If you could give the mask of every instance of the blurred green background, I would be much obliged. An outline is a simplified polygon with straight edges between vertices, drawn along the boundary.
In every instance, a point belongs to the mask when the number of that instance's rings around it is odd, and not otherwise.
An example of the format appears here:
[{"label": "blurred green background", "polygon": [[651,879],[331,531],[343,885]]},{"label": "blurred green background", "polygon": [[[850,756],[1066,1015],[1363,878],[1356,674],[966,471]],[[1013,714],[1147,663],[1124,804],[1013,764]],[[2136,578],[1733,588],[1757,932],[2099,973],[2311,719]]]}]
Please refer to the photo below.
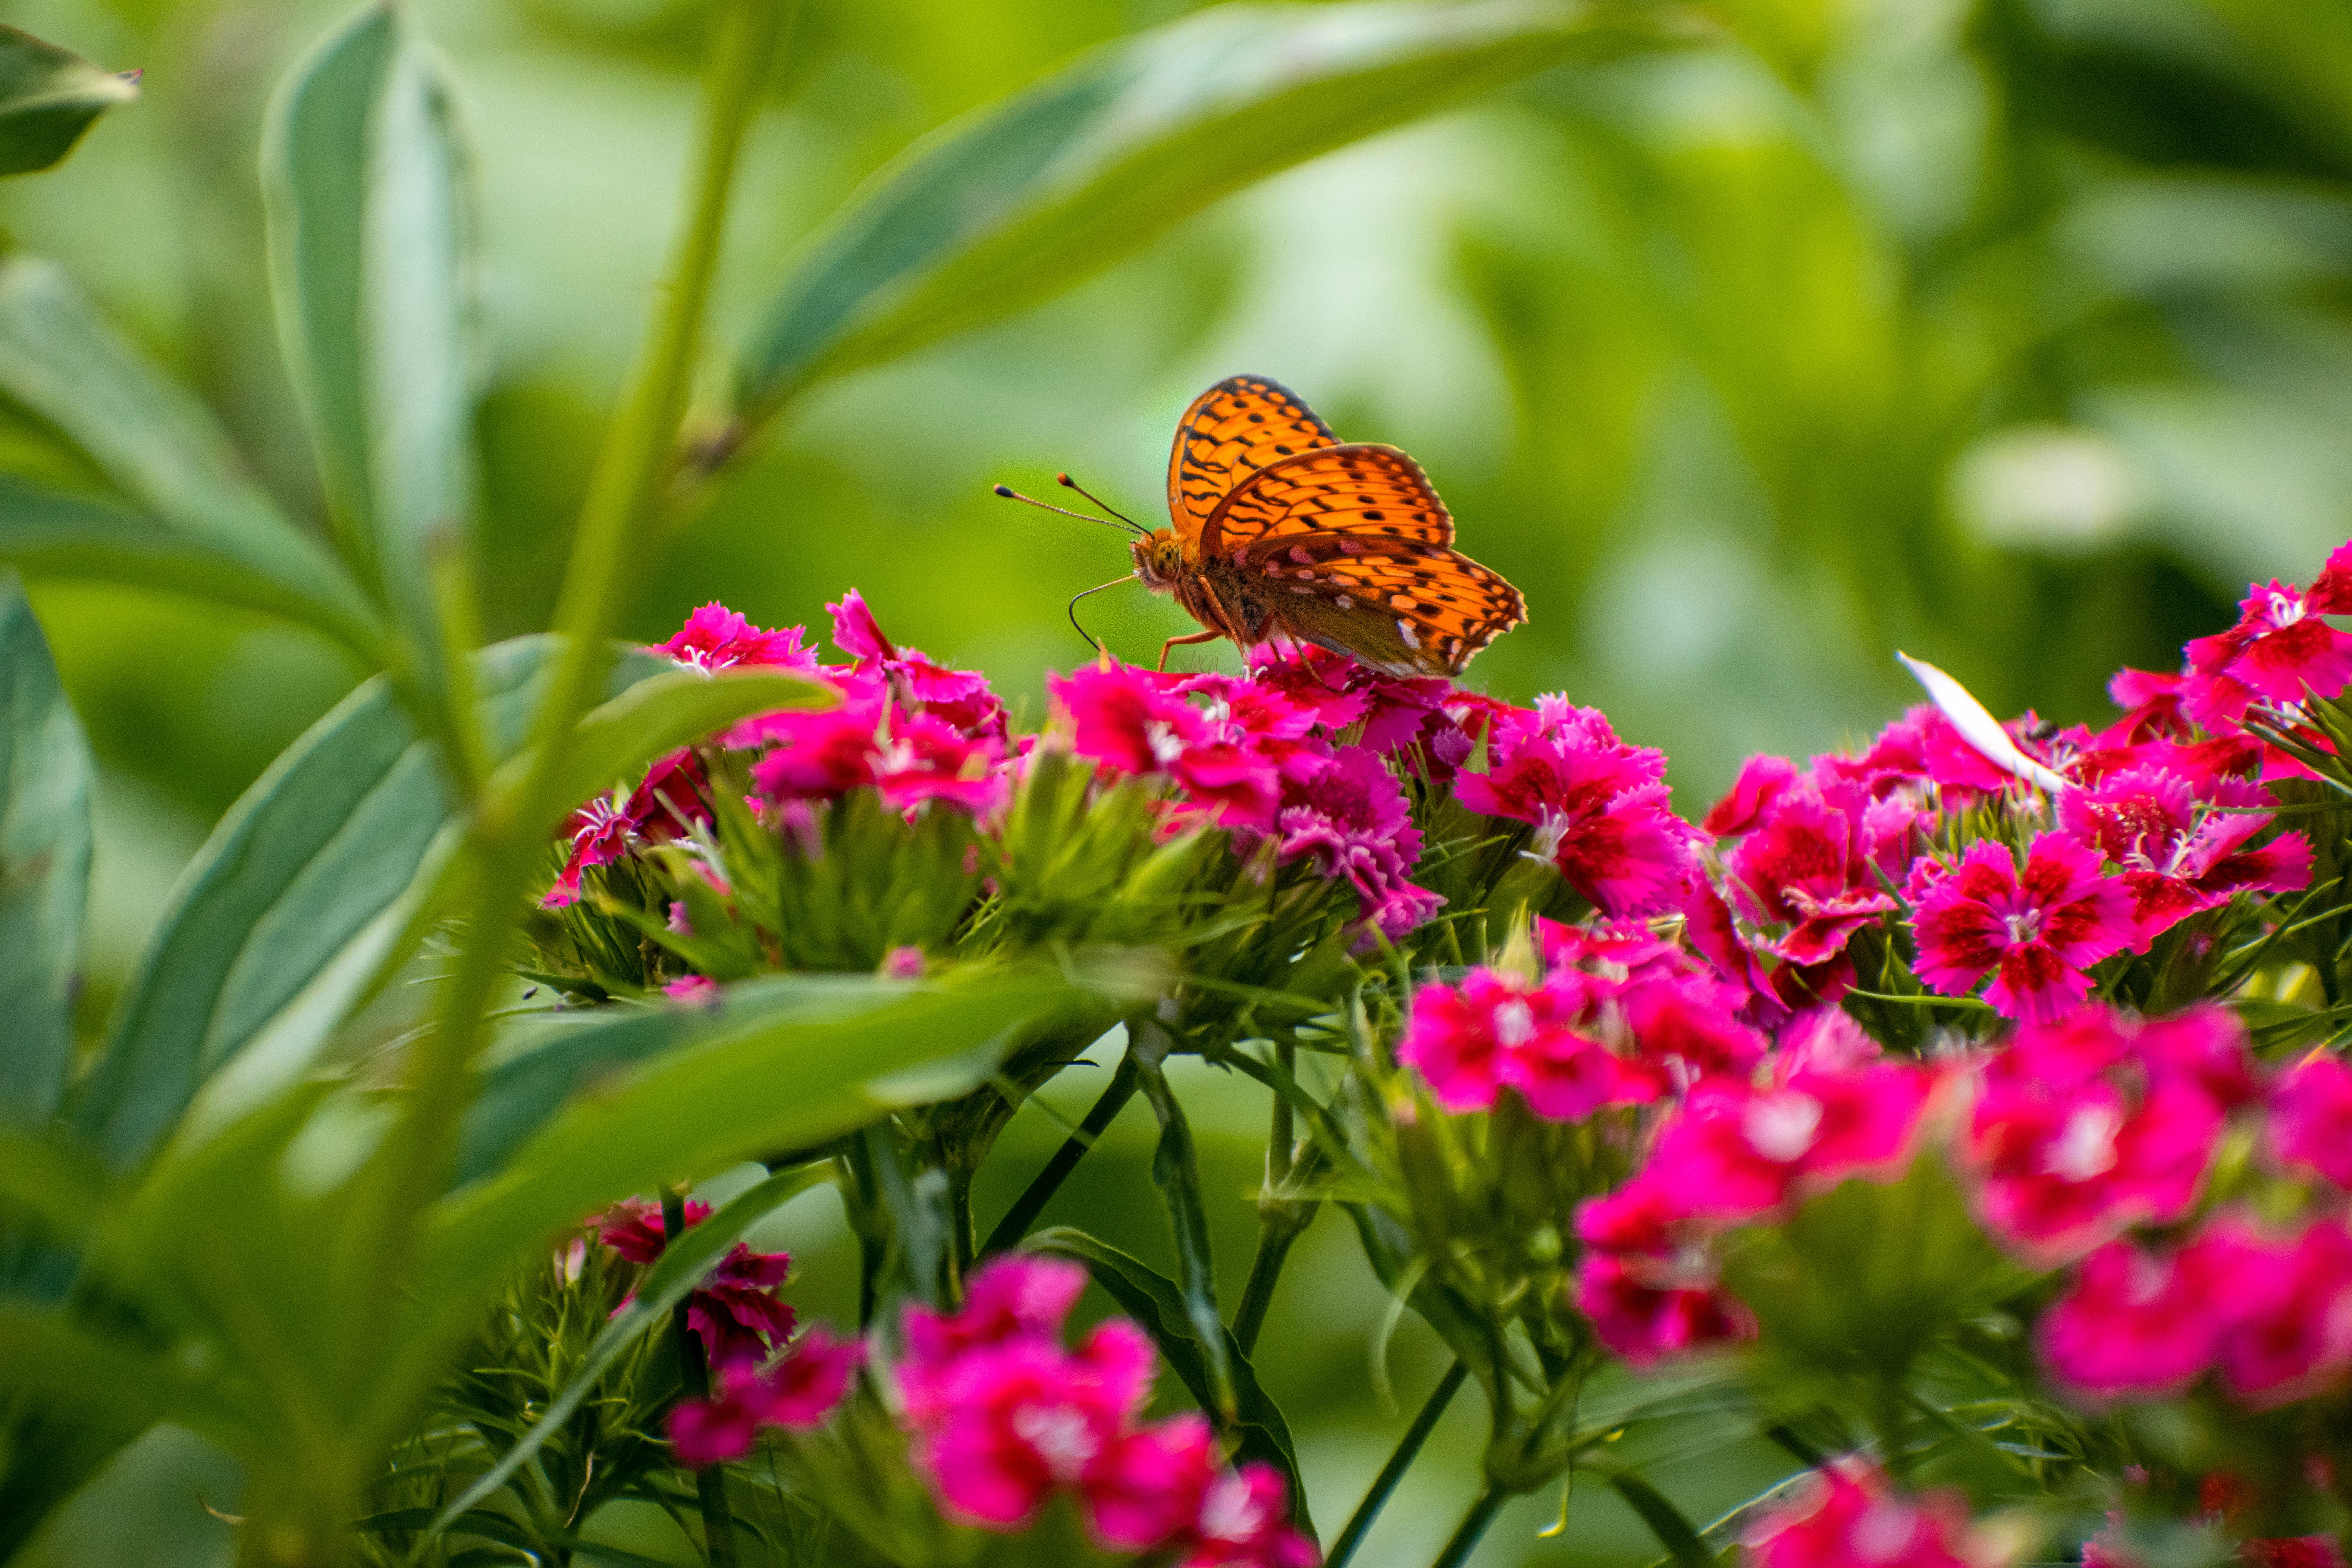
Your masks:
[{"label": "blurred green background", "polygon": [[[1062,604],[1126,565],[1115,538],[989,498],[992,480],[1037,487],[1064,467],[1139,515],[1154,515],[1174,417],[1202,386],[1244,369],[1288,382],[1349,438],[1393,441],[1420,457],[1459,518],[1465,547],[1526,590],[1533,620],[1480,658],[1470,680],[1513,700],[1563,689],[1669,753],[1684,808],[1700,810],[1751,750],[1815,751],[1871,731],[1911,699],[1891,658],[1895,646],[1946,665],[1998,710],[2095,719],[2115,665],[2168,665],[2184,637],[2221,626],[2250,577],[2305,577],[2352,526],[2352,24],[2347,0],[1726,0],[1720,37],[1677,51],[1551,74],[1244,190],[1049,303],[814,394],[696,522],[644,560],[633,630],[656,639],[711,597],[770,625],[823,621],[823,601],[861,586],[893,636],[992,674],[1037,714],[1043,670],[1083,657]],[[705,18],[699,0],[415,0],[461,81],[475,143],[492,363],[481,417],[489,632],[542,626],[603,417],[640,329],[676,207]],[[320,509],[269,323],[255,152],[267,91],[341,1],[39,0],[6,18],[111,68],[144,68],[144,100],[105,119],[59,171],[0,186],[6,241],[64,261],[111,313],[209,402],[298,516]],[[155,595],[48,582],[35,597],[100,760],[92,1011],[125,969],[173,877],[221,811],[359,672],[310,635]],[[1177,0],[806,0],[751,148],[721,275],[708,385],[810,227],[907,142],[1085,47],[1178,16]],[[1366,1355],[1384,1303],[1340,1226],[1325,1220],[1285,1285],[1263,1356],[1297,1426],[1326,1529],[1334,1528],[1403,1421],[1369,1391]],[[49,1563],[201,1563],[221,1556],[236,1477],[215,1457],[168,1433],[144,1443],[47,1538]],[[1363,1560],[1425,1561],[1467,1494],[1480,1415],[1465,1397]],[[1530,1500],[1496,1530],[1479,1563],[1645,1562],[1654,1552],[1613,1508],[1580,1497],[1565,1536],[1534,1541],[1556,1498]],[[1254,1184],[1257,1098],[1203,1082],[1200,1098],[1227,1191]],[[1133,658],[1183,625],[1168,605],[1126,589],[1091,601],[1090,625]],[[1165,1248],[1112,1211],[1144,1179],[1139,1131],[1064,1214]],[[818,1194],[791,1217],[813,1304],[841,1300],[847,1262]],[[1693,1512],[1737,1500],[1768,1472],[1737,1455],[1683,1479]],[[1391,1358],[1406,1412],[1439,1370],[1432,1344],[1406,1324]],[[1056,1133],[1025,1115],[1003,1179],[1015,1183]],[[46,464],[37,432],[0,424],[0,459]],[[1223,1244],[1238,1279],[1250,1221],[1237,1200]]]}]

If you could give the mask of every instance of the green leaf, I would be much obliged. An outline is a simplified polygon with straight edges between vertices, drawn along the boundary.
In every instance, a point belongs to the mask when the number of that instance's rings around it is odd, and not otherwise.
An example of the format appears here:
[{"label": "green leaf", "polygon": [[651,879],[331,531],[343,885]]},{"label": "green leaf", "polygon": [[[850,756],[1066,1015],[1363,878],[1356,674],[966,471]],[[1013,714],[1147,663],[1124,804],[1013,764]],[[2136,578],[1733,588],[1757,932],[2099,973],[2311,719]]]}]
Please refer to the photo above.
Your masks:
[{"label": "green leaf", "polygon": [[1217,1299],[1213,1259],[1194,1145],[1183,1109],[1166,1082],[1160,1065],[1168,1044],[1168,1035],[1157,1024],[1129,1024],[1141,1089],[1162,1127],[1150,1171],[1167,1212],[1182,1276],[1182,1300],[1202,1355],[1213,1410],[1228,1418],[1235,1413],[1235,1397],[1227,1340]]},{"label": "green leaf", "polygon": [[[602,1030],[625,1030],[654,1052],[635,1067],[600,1074],[520,1147],[498,1173],[446,1196],[428,1216],[415,1298],[459,1327],[514,1256],[615,1198],[781,1149],[803,1148],[837,1137],[900,1105],[933,1102],[985,1083],[1018,1027],[1070,1005],[1082,993],[1062,975],[985,970],[905,985],[897,1000],[830,1021],[812,1021],[798,977],[728,986],[714,1004],[666,1005],[654,1014],[667,1039],[646,1041],[644,1011],[619,1011],[584,1020],[572,1036],[580,1051],[596,1053]],[[395,1394],[404,1383],[396,1373],[385,1379]]]},{"label": "green leaf", "polygon": [[1647,1482],[1632,1474],[1621,1471],[1610,1474],[1609,1482],[1641,1518],[1669,1553],[1669,1559],[1680,1568],[1718,1568],[1716,1560],[1680,1510]]},{"label": "green leaf", "polygon": [[174,1380],[171,1367],[133,1355],[76,1328],[59,1313],[0,1305],[0,1562],[8,1561],[34,1534],[48,1513],[88,1481],[106,1462],[166,1414]]},{"label": "green leaf", "polygon": [[940,131],[884,171],[832,219],[789,279],[743,358],[738,404],[755,419],[819,376],[887,358],[1035,299],[1115,259],[1222,195],[1305,159],[1552,65],[1615,35],[1623,16],[1654,34],[1662,10],[1633,13],[1556,0],[1479,0],[1444,6],[1366,2],[1311,6],[1223,5],[1082,54],[1028,89]]},{"label": "green leaf", "polygon": [[[326,549],[294,526],[244,475],[225,436],[200,404],[131,346],[54,263],[20,254],[0,263],[0,393],[54,427],[84,454],[159,527],[224,564],[183,586],[201,592],[223,571],[241,569],[265,582],[272,604],[373,658],[379,638],[373,616],[358,587]],[[87,538],[97,520],[84,513],[74,526]]]},{"label": "green leaf", "polygon": [[[567,749],[562,785],[553,795],[559,813],[631,777],[651,761],[751,715],[783,709],[831,706],[838,693],[819,680],[754,667],[739,667],[713,672],[691,668],[676,669],[635,684],[583,717]],[[508,768],[509,778],[518,781],[526,770],[522,758]]]},{"label": "green leaf", "polygon": [[829,1179],[829,1166],[816,1165],[775,1174],[734,1197],[663,1251],[629,1301],[599,1333],[579,1370],[525,1435],[440,1514],[397,1526],[405,1530],[424,1525],[425,1541],[459,1525],[467,1512],[497,1492],[577,1410],[614,1359],[642,1334],[667,1322],[671,1311],[752,1225],[809,1189]]},{"label": "green leaf", "polygon": [[379,585],[416,669],[433,671],[443,649],[434,574],[459,568],[470,530],[472,423],[477,357],[466,191],[467,162],[457,136],[449,89],[433,56],[409,37],[401,8],[384,2],[367,5],[321,40],[290,72],[269,107],[262,150],[272,279],[282,345],[347,556]]},{"label": "green leaf", "polygon": [[1264,1460],[1284,1473],[1297,1527],[1312,1532],[1291,1434],[1282,1412],[1258,1383],[1248,1360],[1221,1324],[1219,1331],[1234,1395],[1232,1413],[1221,1416],[1213,1391],[1209,1363],[1181,1287],[1139,1260],[1079,1229],[1059,1226],[1036,1232],[1021,1242],[1022,1250],[1066,1258],[1085,1265],[1096,1283],[1151,1337],[1199,1406],[1236,1443],[1236,1458]]},{"label": "green leaf", "polygon": [[58,1108],[72,1055],[74,1007],[90,853],[89,792],[92,761],[79,723],[61,688],[44,637],[15,574],[0,570],[0,1121],[38,1127]]},{"label": "green leaf", "polygon": [[0,175],[25,174],[48,168],[60,161],[100,113],[139,97],[135,74],[110,74],[72,54],[12,26],[0,25]]},{"label": "green leaf", "polygon": [[[224,819],[183,877],[110,1020],[101,1059],[73,1100],[73,1120],[117,1170],[139,1163],[180,1118],[201,1085],[261,1041],[270,1047],[253,1070],[298,1071],[347,1012],[398,961],[436,879],[421,874],[454,830],[438,758],[382,677],[362,686],[278,759]],[[474,681],[484,727],[501,753],[519,746],[553,645],[546,638],[520,638],[478,655]],[[632,654],[614,671],[615,687],[672,668],[667,661]]]},{"label": "green leaf", "polygon": [[[503,1043],[461,1125],[457,1185],[479,1180],[507,1163],[514,1152],[576,1089],[604,1080],[676,1047],[693,1024],[695,1015],[665,1006],[582,1018],[580,1015],[552,1015],[511,1033]],[[772,1024],[843,1024],[899,1005],[908,994],[906,983],[872,975],[792,974],[764,979],[758,990],[762,1016]]]}]

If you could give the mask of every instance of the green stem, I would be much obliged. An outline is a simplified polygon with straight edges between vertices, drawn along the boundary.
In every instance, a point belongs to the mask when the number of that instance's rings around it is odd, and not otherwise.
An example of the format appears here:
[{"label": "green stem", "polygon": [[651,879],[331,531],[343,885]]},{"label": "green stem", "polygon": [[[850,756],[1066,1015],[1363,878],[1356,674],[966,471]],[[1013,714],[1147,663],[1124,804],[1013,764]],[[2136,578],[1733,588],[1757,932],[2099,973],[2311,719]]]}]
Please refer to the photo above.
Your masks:
[{"label": "green stem", "polygon": [[1319,1205],[1312,1201],[1270,1205],[1262,1207],[1258,1242],[1231,1328],[1237,1347],[1244,1356],[1252,1354],[1272,1301],[1278,1278],[1293,1245],[1311,1221]]},{"label": "green stem", "polygon": [[1323,1568],[1344,1568],[1379,1516],[1391,1495],[1414,1460],[1443,1414],[1468,1377],[1467,1363],[1456,1358],[1436,1385],[1329,1550]]},{"label": "green stem", "polygon": [[992,1231],[980,1250],[980,1257],[991,1256],[1016,1246],[1066,1179],[1097,1141],[1104,1134],[1135,1093],[1140,1079],[1132,1056],[1122,1057],[1112,1080],[1076,1131],[1065,1141]]},{"label": "green stem", "polygon": [[1433,1561],[1432,1568],[1462,1568],[1506,1500],[1506,1495],[1488,1485],[1475,1499],[1438,1557]]},{"label": "green stem", "polygon": [[[714,1568],[732,1568],[736,1562],[730,1506],[727,1496],[724,1465],[708,1465],[697,1473],[698,1494],[703,1523],[706,1557]],[[710,1397],[711,1384],[705,1346],[690,1324],[691,1293],[677,1301],[672,1312],[672,1331],[686,1398],[699,1400]],[[666,1189],[662,1196],[665,1247],[684,1234],[687,1226],[683,1187]]]}]

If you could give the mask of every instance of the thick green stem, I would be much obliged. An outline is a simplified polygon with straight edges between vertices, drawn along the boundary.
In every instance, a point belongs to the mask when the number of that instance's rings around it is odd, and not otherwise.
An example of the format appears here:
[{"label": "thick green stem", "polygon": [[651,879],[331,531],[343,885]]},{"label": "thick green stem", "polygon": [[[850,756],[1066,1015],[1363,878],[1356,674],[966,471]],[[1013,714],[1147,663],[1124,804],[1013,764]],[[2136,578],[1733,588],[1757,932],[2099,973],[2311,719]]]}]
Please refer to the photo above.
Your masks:
[{"label": "thick green stem", "polygon": [[1468,1364],[1457,1358],[1433,1391],[1331,1547],[1323,1568],[1344,1568],[1376,1521],[1391,1493],[1415,1459],[1436,1424],[1468,1376]]},{"label": "thick green stem", "polygon": [[1489,1486],[1475,1500],[1438,1557],[1433,1560],[1432,1568],[1459,1568],[1467,1561],[1507,1499],[1507,1495]]},{"label": "thick green stem", "polygon": [[1244,1356],[1252,1353],[1271,1304],[1278,1279],[1293,1245],[1312,1222],[1320,1205],[1314,1199],[1261,1203],[1259,1239],[1232,1326],[1236,1345]]},{"label": "thick green stem", "polygon": [[1139,1072],[1131,1057],[1123,1057],[1109,1085],[1085,1118],[1077,1131],[1066,1140],[997,1224],[980,1250],[981,1257],[989,1257],[1017,1245],[1049,1201],[1095,1142],[1102,1136],[1135,1093],[1139,1083]]},{"label": "thick green stem", "polygon": [[[724,1466],[716,1464],[704,1467],[697,1475],[698,1496],[703,1522],[706,1558],[716,1568],[733,1568],[737,1561],[730,1507],[726,1489]],[[672,1331],[686,1398],[707,1399],[712,1392],[705,1345],[690,1325],[691,1295],[680,1299],[673,1309]],[[666,1189],[662,1197],[665,1247],[677,1239],[686,1229],[684,1188]]]}]

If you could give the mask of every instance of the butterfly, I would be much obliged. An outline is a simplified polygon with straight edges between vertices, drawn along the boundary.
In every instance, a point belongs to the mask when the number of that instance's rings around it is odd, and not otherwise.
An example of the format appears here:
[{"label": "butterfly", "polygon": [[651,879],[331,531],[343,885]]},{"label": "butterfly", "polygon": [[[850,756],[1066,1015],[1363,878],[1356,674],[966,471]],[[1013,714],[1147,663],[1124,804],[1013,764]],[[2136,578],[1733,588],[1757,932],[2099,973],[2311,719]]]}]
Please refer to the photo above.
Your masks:
[{"label": "butterfly", "polygon": [[1477,652],[1527,618],[1523,595],[1498,574],[1454,550],[1454,521],[1417,463],[1393,446],[1343,442],[1296,394],[1264,376],[1235,375],[1211,387],[1191,405],[1177,427],[1167,477],[1171,528],[1149,531],[1130,543],[1136,575],[1153,592],[1170,595],[1204,629],[1170,638],[1160,652],[1160,668],[1173,647],[1227,637],[1244,649],[1279,637],[1319,646],[1395,677],[1455,677]]}]

